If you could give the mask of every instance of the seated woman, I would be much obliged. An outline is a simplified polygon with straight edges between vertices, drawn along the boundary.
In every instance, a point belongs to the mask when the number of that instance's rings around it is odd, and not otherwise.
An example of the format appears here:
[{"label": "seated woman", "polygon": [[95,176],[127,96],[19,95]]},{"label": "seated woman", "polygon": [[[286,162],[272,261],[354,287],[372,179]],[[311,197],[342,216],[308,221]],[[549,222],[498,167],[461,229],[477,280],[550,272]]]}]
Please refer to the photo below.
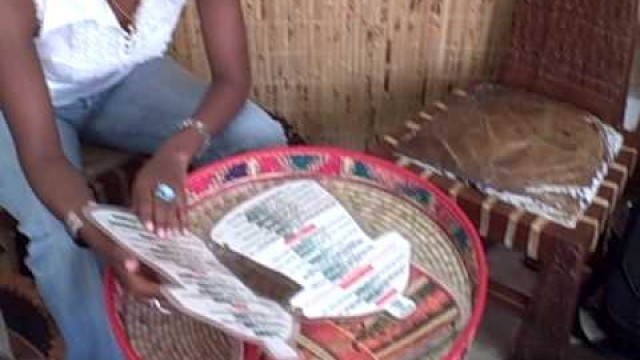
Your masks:
[{"label": "seated woman", "polygon": [[246,98],[251,84],[243,19],[239,0],[197,0],[207,52],[212,68],[212,83],[205,84],[195,79],[164,55],[186,0],[5,0],[0,2],[0,167],[0,205],[18,219],[20,231],[30,238],[28,265],[35,277],[39,290],[65,338],[67,360],[115,360],[123,357],[108,326],[103,298],[101,268],[96,258],[105,259],[118,273],[123,284],[140,297],[159,296],[158,285],[140,273],[140,264],[106,238],[83,218],[81,209],[92,201],[92,194],[81,174],[80,140],[152,155],[136,177],[132,196],[134,208],[148,228],[164,236],[181,229],[185,203],[183,185],[189,165],[197,166],[240,151],[286,143],[281,126]]}]

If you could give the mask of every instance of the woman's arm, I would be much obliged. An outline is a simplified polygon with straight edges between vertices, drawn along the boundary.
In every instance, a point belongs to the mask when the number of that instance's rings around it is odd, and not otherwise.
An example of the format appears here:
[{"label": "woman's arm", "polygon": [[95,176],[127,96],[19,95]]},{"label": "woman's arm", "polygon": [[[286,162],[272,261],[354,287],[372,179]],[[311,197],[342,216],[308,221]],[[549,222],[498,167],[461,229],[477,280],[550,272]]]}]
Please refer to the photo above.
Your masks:
[{"label": "woman's arm", "polygon": [[[204,41],[211,66],[212,78],[211,85],[200,105],[193,114],[193,118],[205,123],[210,135],[216,135],[235,117],[247,100],[251,81],[244,20],[239,0],[197,0],[198,8],[204,35]],[[188,129],[173,136],[160,148],[137,176],[133,194],[133,207],[150,230],[155,229],[161,236],[184,227],[185,209],[185,198],[183,186],[188,165],[203,146],[205,139],[202,134],[193,129]],[[153,198],[154,189],[159,181],[169,185],[178,193],[177,200],[171,204],[162,203]],[[179,121],[187,119],[175,119]]]},{"label": "woman's arm", "polygon": [[[216,135],[235,117],[247,100],[251,84],[251,76],[247,45],[245,25],[240,0],[197,0],[198,11],[203,31],[204,42],[211,69],[212,79],[210,88],[202,102],[193,114],[194,118],[203,122],[207,125],[211,135]],[[176,141],[175,149],[183,152],[191,159],[197,152],[203,144],[203,137],[194,131],[185,133],[181,141]]]},{"label": "woman's arm", "polygon": [[[42,71],[33,42],[34,35],[37,31],[37,23],[32,1],[18,0],[1,0],[0,8],[0,108],[9,125],[17,150],[22,167],[31,186],[37,195],[56,217],[63,219],[70,210],[80,214],[81,209],[92,199],[92,195],[82,174],[73,167],[64,154],[55,121],[53,109]],[[81,235],[92,247],[108,256],[121,274],[125,274],[124,279],[126,283],[133,291],[143,295],[154,295],[158,293],[157,288],[137,275],[137,263],[95,228],[87,225],[82,228]]]},{"label": "woman's arm", "polygon": [[62,218],[68,211],[81,209],[91,198],[91,194],[84,180],[67,159],[63,152],[54,118],[53,111],[41,68],[33,44],[33,37],[38,28],[32,1],[5,0],[0,3],[0,78],[0,100],[1,108],[11,130],[23,168],[32,187],[39,197],[57,217]]}]

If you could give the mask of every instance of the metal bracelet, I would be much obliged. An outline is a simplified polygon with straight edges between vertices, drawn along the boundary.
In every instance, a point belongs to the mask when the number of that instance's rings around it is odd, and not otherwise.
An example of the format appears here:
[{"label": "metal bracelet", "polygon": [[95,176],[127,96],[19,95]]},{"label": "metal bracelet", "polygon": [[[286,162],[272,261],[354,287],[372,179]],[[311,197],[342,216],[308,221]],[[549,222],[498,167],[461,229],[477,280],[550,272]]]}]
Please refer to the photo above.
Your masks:
[{"label": "metal bracelet", "polygon": [[188,118],[182,122],[179,126],[179,130],[183,131],[187,129],[192,129],[202,136],[204,139],[204,141],[199,152],[199,155],[208,149],[211,144],[211,134],[208,125],[201,121],[193,118]]}]

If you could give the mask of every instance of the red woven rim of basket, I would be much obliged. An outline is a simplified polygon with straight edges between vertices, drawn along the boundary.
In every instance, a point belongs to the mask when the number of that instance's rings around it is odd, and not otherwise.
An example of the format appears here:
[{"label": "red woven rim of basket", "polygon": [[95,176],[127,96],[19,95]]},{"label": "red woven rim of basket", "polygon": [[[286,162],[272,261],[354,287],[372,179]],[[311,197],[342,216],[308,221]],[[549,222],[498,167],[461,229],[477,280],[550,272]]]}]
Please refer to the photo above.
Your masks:
[{"label": "red woven rim of basket", "polygon": [[[458,336],[450,350],[443,360],[457,360],[463,358],[474,340],[482,319],[486,305],[488,285],[488,269],[485,255],[481,240],[475,228],[464,212],[454,202],[432,183],[410,171],[385,160],[358,152],[328,147],[297,146],[295,147],[282,147],[245,153],[227,158],[204,167],[191,174],[187,181],[186,187],[191,188],[194,180],[208,173],[215,173],[225,168],[230,164],[237,164],[256,157],[275,155],[305,155],[309,153],[340,157],[348,157],[397,174],[421,186],[428,191],[440,202],[450,209],[470,238],[477,265],[477,284],[471,317],[463,330]],[[113,273],[108,270],[105,281],[105,294],[108,317],[118,342],[129,360],[143,360],[137,354],[130,343],[123,323],[118,314],[117,284]],[[255,349],[254,345],[246,345],[245,360],[258,359]]]}]

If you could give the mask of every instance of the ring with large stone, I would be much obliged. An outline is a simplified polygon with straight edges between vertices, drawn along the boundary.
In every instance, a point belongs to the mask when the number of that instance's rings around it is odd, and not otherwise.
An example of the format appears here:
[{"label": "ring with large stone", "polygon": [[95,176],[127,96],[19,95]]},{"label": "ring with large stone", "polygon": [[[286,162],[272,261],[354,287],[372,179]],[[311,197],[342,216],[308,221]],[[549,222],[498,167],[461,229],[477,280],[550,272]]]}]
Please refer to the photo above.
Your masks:
[{"label": "ring with large stone", "polygon": [[165,183],[158,183],[157,185],[154,193],[155,197],[167,203],[171,203],[175,201],[177,197],[176,191],[169,185]]}]

